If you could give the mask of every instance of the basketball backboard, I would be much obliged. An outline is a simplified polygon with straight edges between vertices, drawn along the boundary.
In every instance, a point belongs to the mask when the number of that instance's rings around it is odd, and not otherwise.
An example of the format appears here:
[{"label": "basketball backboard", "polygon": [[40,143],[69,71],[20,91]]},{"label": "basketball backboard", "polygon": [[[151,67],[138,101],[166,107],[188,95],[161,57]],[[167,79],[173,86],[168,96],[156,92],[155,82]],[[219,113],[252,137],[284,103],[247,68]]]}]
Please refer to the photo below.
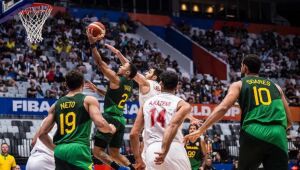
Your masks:
[{"label": "basketball backboard", "polygon": [[0,7],[0,23],[2,23],[14,17],[18,11],[27,7],[34,2],[32,1],[34,0],[1,0]]}]

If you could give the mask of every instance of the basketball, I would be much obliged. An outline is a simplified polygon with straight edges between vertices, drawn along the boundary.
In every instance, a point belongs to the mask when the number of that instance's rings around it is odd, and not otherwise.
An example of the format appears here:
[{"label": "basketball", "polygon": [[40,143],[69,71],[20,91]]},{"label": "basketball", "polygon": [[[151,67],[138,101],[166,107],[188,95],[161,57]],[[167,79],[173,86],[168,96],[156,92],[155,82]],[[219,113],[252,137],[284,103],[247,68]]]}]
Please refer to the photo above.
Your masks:
[{"label": "basketball", "polygon": [[100,36],[98,35],[103,35],[104,37],[105,33],[105,26],[100,22],[94,22],[90,24],[89,23],[88,28],[89,32],[95,37]]}]

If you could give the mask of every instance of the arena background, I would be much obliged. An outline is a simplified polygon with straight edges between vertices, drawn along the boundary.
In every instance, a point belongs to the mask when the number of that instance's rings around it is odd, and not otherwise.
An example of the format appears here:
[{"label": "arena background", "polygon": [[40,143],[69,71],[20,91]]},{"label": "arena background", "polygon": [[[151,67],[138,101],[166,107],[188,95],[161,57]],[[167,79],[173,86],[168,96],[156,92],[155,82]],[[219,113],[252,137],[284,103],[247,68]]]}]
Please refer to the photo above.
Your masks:
[{"label": "arena background", "polygon": [[[241,60],[246,53],[257,53],[263,61],[261,74],[282,86],[289,101],[294,123],[292,128],[288,131],[290,168],[300,159],[298,152],[300,148],[300,76],[299,72],[300,52],[300,23],[298,19],[300,3],[295,0],[200,0],[107,0],[103,1],[91,0],[62,0],[60,1],[37,1],[50,4],[54,6],[51,16],[46,22],[43,29],[44,40],[38,44],[30,44],[26,39],[26,33],[18,17],[0,24],[0,143],[10,143],[10,152],[16,159],[23,169],[30,154],[30,143],[43,118],[47,115],[47,110],[57,99],[65,94],[67,90],[63,83],[63,76],[68,70],[76,68],[82,70],[85,74],[85,79],[92,81],[104,90],[108,82],[96,68],[91,56],[85,34],[85,28],[90,22],[98,20],[105,24],[107,31],[105,42],[116,46],[126,56],[132,59],[142,72],[155,65],[166,70],[175,70],[182,77],[176,94],[194,105],[192,114],[199,119],[205,119],[225,95],[229,84],[241,78],[239,69]],[[215,125],[206,132],[206,141],[209,145],[214,159],[214,164],[217,169],[231,169],[233,160],[238,159],[240,110],[237,105],[230,109],[222,121]],[[126,132],[124,139],[124,146],[120,151],[132,159],[129,139],[129,135],[138,107],[138,91],[135,87],[135,94],[126,105],[125,115],[127,119]],[[106,49],[102,48],[101,51],[112,68],[117,69],[120,62]],[[99,100],[103,109],[103,98],[85,89],[85,94],[96,96]],[[183,128],[185,134],[189,123],[185,121]],[[19,2],[6,0],[0,4]]]}]

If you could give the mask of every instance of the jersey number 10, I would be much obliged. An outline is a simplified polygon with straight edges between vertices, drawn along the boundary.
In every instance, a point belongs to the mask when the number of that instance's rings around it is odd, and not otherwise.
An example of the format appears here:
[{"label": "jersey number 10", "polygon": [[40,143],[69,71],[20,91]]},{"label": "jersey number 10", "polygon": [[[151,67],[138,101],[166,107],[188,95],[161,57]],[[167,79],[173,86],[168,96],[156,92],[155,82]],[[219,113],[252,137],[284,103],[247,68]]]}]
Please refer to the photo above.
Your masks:
[{"label": "jersey number 10", "polygon": [[159,112],[156,118],[156,120],[155,117],[157,112],[156,108],[152,108],[150,111],[151,115],[151,127],[153,127],[155,125],[155,119],[156,121],[161,124],[162,127],[165,127],[165,114],[166,110],[164,109]]},{"label": "jersey number 10", "polygon": [[[265,88],[258,88],[255,86],[253,86],[253,90],[255,102],[256,105],[259,105],[261,103],[263,105],[270,105],[272,100],[271,101],[271,97],[269,89]],[[264,101],[262,94],[262,92],[265,92],[266,93],[266,97],[267,101]]]},{"label": "jersey number 10", "polygon": [[75,129],[76,125],[76,114],[73,112],[68,112],[66,115],[62,113],[60,115],[60,135],[64,135],[65,133],[68,134],[72,133]]}]

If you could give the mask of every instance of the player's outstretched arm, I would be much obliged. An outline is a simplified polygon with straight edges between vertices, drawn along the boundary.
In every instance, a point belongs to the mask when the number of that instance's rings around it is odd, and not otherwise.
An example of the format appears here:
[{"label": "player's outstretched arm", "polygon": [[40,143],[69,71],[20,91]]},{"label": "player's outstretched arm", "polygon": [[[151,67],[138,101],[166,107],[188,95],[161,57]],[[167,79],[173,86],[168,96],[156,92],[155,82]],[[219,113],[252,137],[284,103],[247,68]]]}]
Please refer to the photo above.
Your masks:
[{"label": "player's outstretched arm", "polygon": [[188,114],[191,112],[191,108],[190,104],[182,100],[178,104],[177,112],[175,113],[173,118],[172,118],[165,131],[164,134],[162,142],[161,152],[157,152],[158,156],[155,159],[155,163],[158,165],[162,164],[169,150],[171,143],[175,136],[178,130],[178,129],[184,120],[187,114]]},{"label": "player's outstretched arm", "polygon": [[184,142],[186,142],[190,140],[193,140],[197,138],[202,134],[213,124],[221,119],[232,105],[235,103],[239,96],[242,84],[242,82],[240,81],[232,84],[229,89],[227,94],[221,103],[216,107],[203,124],[198,130],[192,133],[185,136],[184,138]]},{"label": "player's outstretched arm", "polygon": [[[136,73],[138,74],[134,77],[134,79],[139,85],[142,93],[144,94],[148,92],[149,90],[150,85],[145,76],[140,73]],[[129,63],[129,61],[119,50],[112,46],[108,44],[105,44],[105,46],[111,50],[118,58],[122,64],[123,66],[125,63]]]},{"label": "player's outstretched arm", "polygon": [[145,164],[142,159],[140,149],[139,151],[140,147],[139,136],[141,132],[144,127],[144,120],[143,111],[143,107],[141,107],[138,112],[137,115],[136,119],[130,133],[130,138],[131,148],[136,161],[136,166],[134,167],[138,170],[142,170],[145,169]]},{"label": "player's outstretched arm", "polygon": [[[41,128],[39,128],[37,132],[35,134],[31,143],[31,146],[34,147],[37,141],[38,137],[39,137],[41,132]],[[41,126],[42,126],[45,120],[43,120],[41,124]],[[49,128],[52,129],[55,124],[54,123],[52,127]]]},{"label": "player's outstretched arm", "polygon": [[92,55],[98,67],[102,72],[110,81],[110,83],[112,83],[118,86],[120,81],[119,77],[117,76],[116,72],[115,72],[111,69],[109,67],[102,59],[102,58],[97,49],[95,45],[95,44],[97,41],[102,39],[104,37],[93,37],[88,31],[86,32],[88,37],[89,42],[91,45]]},{"label": "player's outstretched arm", "polygon": [[278,89],[281,95],[281,98],[283,102],[287,118],[287,128],[290,128],[292,126],[291,113],[289,107],[289,105],[283,92],[279,85],[276,84],[276,86]]},{"label": "player's outstretched arm", "polygon": [[55,104],[53,104],[50,108],[48,112],[48,116],[45,119],[42,125],[42,126],[39,131],[39,138],[49,149],[54,150],[55,146],[52,140],[48,134],[51,130],[54,125],[55,121]]},{"label": "player's outstretched arm", "polygon": [[116,129],[113,124],[108,124],[106,120],[102,117],[102,115],[100,111],[100,108],[99,103],[95,97],[90,96],[86,96],[85,101],[84,99],[85,107],[87,107],[87,111],[88,111],[91,118],[95,125],[98,129],[100,131],[104,133],[115,133]]},{"label": "player's outstretched arm", "polygon": [[101,96],[105,96],[106,95],[106,91],[99,88],[94,84],[92,82],[88,81],[85,83],[85,86],[86,88],[91,90],[92,92],[96,93]]},{"label": "player's outstretched arm", "polygon": [[109,49],[117,56],[121,63],[123,65],[130,62],[129,61],[118,49],[117,49],[111,45],[107,44],[104,45]]}]

